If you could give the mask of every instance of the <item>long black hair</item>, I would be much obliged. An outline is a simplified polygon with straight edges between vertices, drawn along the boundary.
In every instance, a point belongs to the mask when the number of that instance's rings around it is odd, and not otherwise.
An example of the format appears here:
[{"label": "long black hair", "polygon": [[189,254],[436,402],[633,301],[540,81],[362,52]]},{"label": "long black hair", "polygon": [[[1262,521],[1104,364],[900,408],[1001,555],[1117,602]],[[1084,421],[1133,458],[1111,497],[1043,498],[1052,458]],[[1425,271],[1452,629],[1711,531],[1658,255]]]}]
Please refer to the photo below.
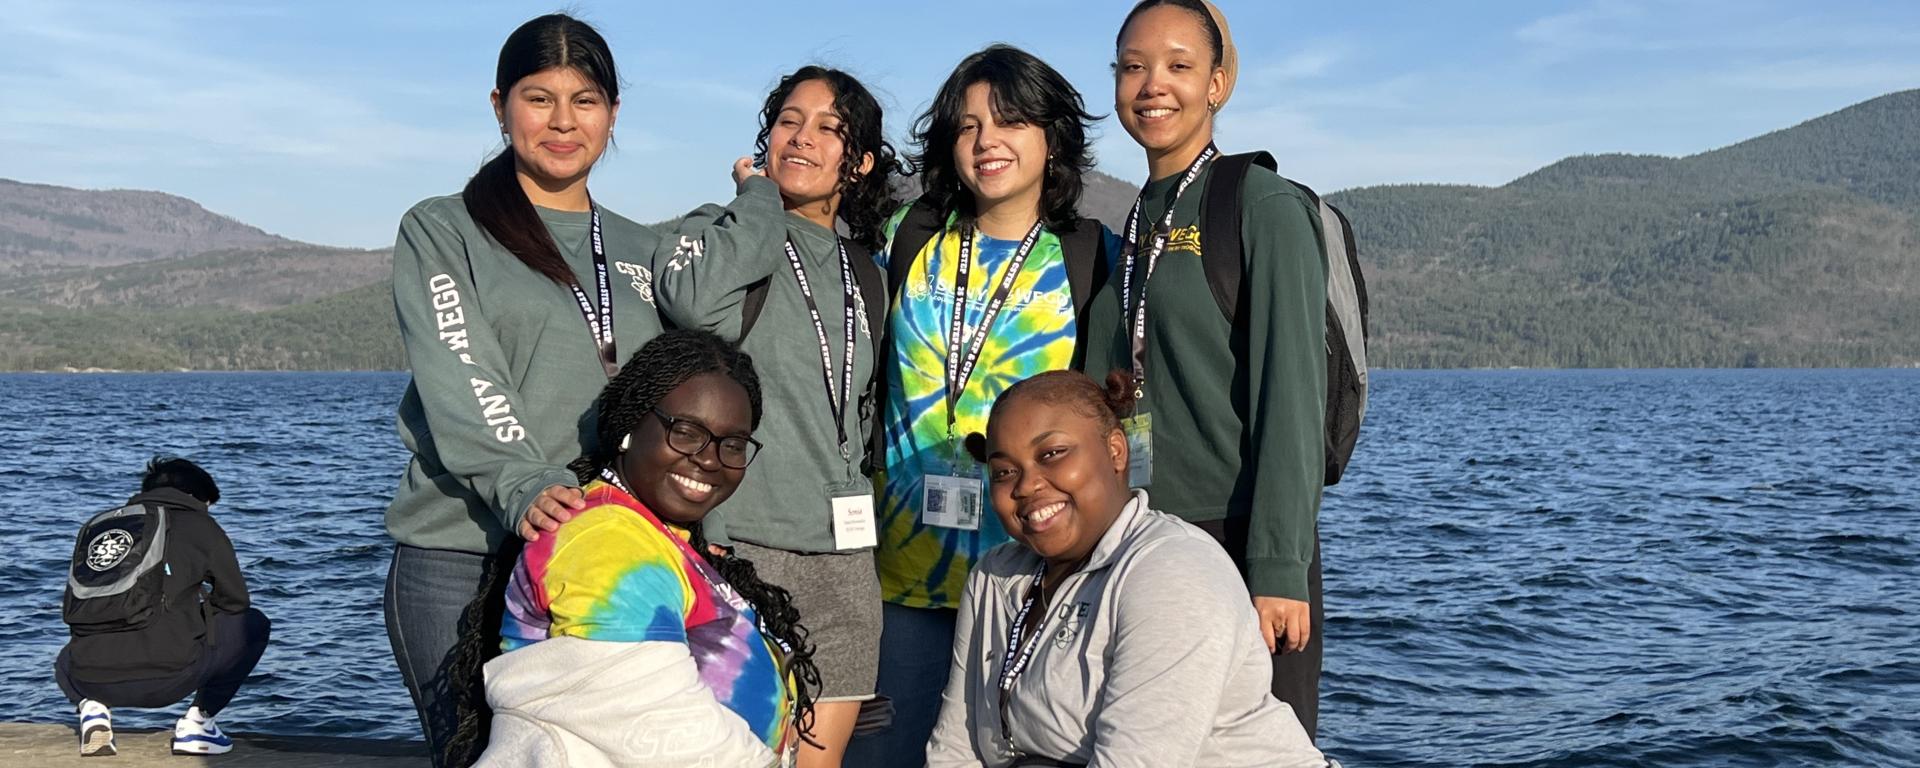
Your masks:
[{"label": "long black hair", "polygon": [[[876,250],[881,246],[883,222],[891,206],[889,180],[901,168],[895,150],[884,136],[883,111],[877,100],[862,83],[844,71],[815,65],[807,65],[784,77],[768,95],[762,110],[754,160],[763,167],[768,161],[771,131],[787,99],[800,84],[815,80],[823,82],[834,93],[834,108],[840,118],[844,149],[839,177],[841,197],[837,215],[846,225],[851,239],[870,250]],[[873,158],[873,166],[865,173],[860,172],[861,159],[869,153]]]},{"label": "long black hair", "polygon": [[1141,0],[1132,9],[1125,18],[1116,36],[1116,50],[1120,46],[1126,30],[1139,14],[1151,8],[1162,6],[1172,6],[1187,10],[1197,15],[1208,37],[1212,50],[1211,62],[1213,67],[1217,68],[1222,66],[1224,59],[1224,37],[1211,12],[1201,0]]},{"label": "long black hair", "polygon": [[923,196],[942,213],[957,213],[965,220],[977,215],[974,199],[962,185],[954,160],[954,148],[966,106],[966,90],[976,83],[987,83],[992,93],[992,108],[996,121],[1031,124],[1044,129],[1049,153],[1042,182],[1041,218],[1051,227],[1061,227],[1075,219],[1086,173],[1094,168],[1094,159],[1086,134],[1098,117],[1087,111],[1080,93],[1057,71],[1038,58],[1018,48],[998,43],[962,59],[941,87],[927,111],[916,120],[912,136],[916,151],[911,158],[912,169],[924,179]]},{"label": "long black hair", "polygon": [[[517,179],[514,148],[510,144],[485,163],[468,182],[462,194],[467,213],[489,236],[531,268],[558,283],[573,284],[576,279]],[[612,54],[605,40],[592,26],[565,14],[549,14],[528,21],[515,30],[502,46],[496,69],[495,86],[504,103],[513,85],[525,77],[552,68],[572,68],[603,90],[609,106],[618,102],[619,84]]]},{"label": "long black hair", "polygon": [[[762,416],[762,391],[751,358],[735,344],[704,330],[669,330],[643,345],[606,386],[597,400],[598,420],[595,444],[588,453],[568,465],[583,486],[618,464],[620,440],[638,428],[654,407],[678,386],[703,373],[722,373],[740,384],[748,393],[752,426],[757,428]],[[803,737],[812,727],[813,701],[822,685],[807,632],[787,590],[761,580],[751,562],[731,554],[715,555],[699,523],[688,526],[692,546],[740,596],[750,602],[761,621],[761,632],[787,649],[784,670],[793,679],[793,722]],[[498,651],[488,643],[498,636],[505,584],[514,565],[517,543],[490,563],[482,590],[487,597],[470,604],[448,678],[453,681],[473,680],[472,690],[457,691],[454,734],[447,748],[447,765],[470,765],[485,745],[487,730],[481,668]]]},{"label": "long black hair", "polygon": [[[653,409],[680,385],[702,374],[721,373],[739,383],[749,396],[752,428],[757,428],[762,418],[762,389],[751,358],[735,344],[709,332],[685,329],[667,331],[644,345],[608,384],[598,399],[597,443],[589,453],[568,465],[583,485],[600,477],[603,470],[615,468],[619,460],[619,443],[650,417]],[[759,615],[762,632],[788,649],[784,664],[794,683],[794,724],[802,734],[811,729],[813,700],[821,684],[807,632],[787,590],[761,580],[752,562],[731,554],[715,555],[699,523],[689,524],[690,544]]]}]

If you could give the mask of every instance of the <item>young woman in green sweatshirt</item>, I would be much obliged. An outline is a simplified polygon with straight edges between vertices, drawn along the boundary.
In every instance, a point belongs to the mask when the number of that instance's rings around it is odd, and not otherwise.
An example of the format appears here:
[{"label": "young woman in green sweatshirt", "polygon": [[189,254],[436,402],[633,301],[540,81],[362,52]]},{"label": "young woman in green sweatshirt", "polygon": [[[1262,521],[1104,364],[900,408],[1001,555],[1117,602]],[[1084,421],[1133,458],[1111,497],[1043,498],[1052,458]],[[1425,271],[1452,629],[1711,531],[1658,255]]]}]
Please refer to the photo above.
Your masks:
[{"label": "young woman in green sweatshirt", "polygon": [[798,754],[800,767],[839,766],[862,701],[874,697],[881,600],[872,555],[875,531],[873,489],[863,469],[872,410],[869,383],[874,369],[876,333],[884,317],[882,277],[869,254],[878,247],[888,180],[896,168],[894,152],[883,137],[881,108],[865,87],[845,72],[809,65],[782,79],[765,102],[754,157],[739,159],[733,171],[740,195],[727,206],[707,205],[693,211],[656,256],[658,303],[663,316],[677,326],[701,328],[736,339],[761,369],[766,415],[755,435],[766,447],[734,496],[706,519],[708,539],[734,546],[769,582],[785,585],[806,622],[821,680],[812,729]]},{"label": "young woman in green sweatshirt", "polygon": [[1145,151],[1151,175],[1124,229],[1127,243],[1106,292],[1091,309],[1086,371],[1119,379],[1138,397],[1127,431],[1134,448],[1133,485],[1150,488],[1158,506],[1214,534],[1245,574],[1274,662],[1273,692],[1293,708],[1310,735],[1316,728],[1321,618],[1317,517],[1323,474],[1325,374],[1325,269],[1315,205],[1292,183],[1255,166],[1241,189],[1243,283],[1251,297],[1237,308],[1240,341],[1212,297],[1202,262],[1201,199],[1216,148],[1213,143],[1214,118],[1230,93],[1237,64],[1223,17],[1203,0],[1144,0],[1130,12],[1116,40],[1115,109],[1122,126]]},{"label": "young woman in green sweatshirt", "polygon": [[395,247],[393,280],[396,315],[413,378],[399,406],[399,435],[413,455],[387,513],[386,526],[397,544],[385,589],[386,624],[396,661],[415,704],[436,765],[467,764],[473,756],[446,754],[458,701],[465,700],[484,713],[479,676],[442,673],[463,632],[492,632],[495,646],[511,543],[553,530],[584,502],[568,462],[588,452],[594,431],[592,401],[626,357],[660,331],[648,270],[659,238],[653,231],[592,203],[587,178],[611,139],[619,104],[618,78],[608,45],[592,27],[562,14],[535,18],[513,32],[501,49],[491,101],[507,146],[476,173],[460,194],[423,200],[403,217]]}]

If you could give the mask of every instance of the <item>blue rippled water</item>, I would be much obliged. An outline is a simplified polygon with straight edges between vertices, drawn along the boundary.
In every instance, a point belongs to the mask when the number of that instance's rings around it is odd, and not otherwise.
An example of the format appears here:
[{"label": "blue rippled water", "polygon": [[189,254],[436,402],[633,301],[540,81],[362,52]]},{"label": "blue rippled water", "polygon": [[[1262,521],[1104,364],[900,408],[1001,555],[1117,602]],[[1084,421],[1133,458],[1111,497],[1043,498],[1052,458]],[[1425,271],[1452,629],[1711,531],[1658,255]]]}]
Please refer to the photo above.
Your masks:
[{"label": "blue rippled water", "polygon": [[[1920,371],[1492,371],[1376,373],[1374,405],[1348,481],[1329,491],[1322,516],[1329,622],[1321,727],[1323,746],[1351,766],[1920,765],[1920,422]],[[58,618],[61,575],[77,522],[128,495],[144,457],[162,450],[190,455],[215,471],[226,498],[215,510],[237,545],[258,603],[275,618],[275,643],[223,722],[238,730],[401,737],[415,734],[411,708],[390,657],[379,610],[388,550],[380,515],[404,461],[391,418],[406,377],[396,374],[168,374],[156,375],[0,375],[0,399],[9,404],[14,439],[0,449],[0,505],[15,528],[9,576],[0,586],[0,717],[66,723],[70,715],[47,670],[66,633]],[[115,716],[138,727],[167,725],[171,716],[127,710]]]}]

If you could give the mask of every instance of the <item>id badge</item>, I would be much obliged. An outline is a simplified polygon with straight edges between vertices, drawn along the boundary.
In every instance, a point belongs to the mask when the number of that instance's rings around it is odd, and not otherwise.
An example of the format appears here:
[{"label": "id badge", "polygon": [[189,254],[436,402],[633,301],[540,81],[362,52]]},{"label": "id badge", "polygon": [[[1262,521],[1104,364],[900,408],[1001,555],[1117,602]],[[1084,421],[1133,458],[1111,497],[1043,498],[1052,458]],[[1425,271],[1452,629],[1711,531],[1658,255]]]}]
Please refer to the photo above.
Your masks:
[{"label": "id badge", "polygon": [[1129,448],[1128,485],[1133,488],[1145,488],[1150,485],[1152,476],[1152,445],[1151,414],[1143,414],[1123,419],[1122,424]]},{"label": "id badge", "polygon": [[921,522],[928,526],[971,531],[978,531],[982,515],[981,482],[979,478],[954,475],[926,474],[924,478],[924,489]]},{"label": "id badge", "polygon": [[877,528],[873,490],[869,483],[857,482],[830,484],[827,489],[831,500],[832,524],[836,550],[844,551],[876,547],[877,543]]}]

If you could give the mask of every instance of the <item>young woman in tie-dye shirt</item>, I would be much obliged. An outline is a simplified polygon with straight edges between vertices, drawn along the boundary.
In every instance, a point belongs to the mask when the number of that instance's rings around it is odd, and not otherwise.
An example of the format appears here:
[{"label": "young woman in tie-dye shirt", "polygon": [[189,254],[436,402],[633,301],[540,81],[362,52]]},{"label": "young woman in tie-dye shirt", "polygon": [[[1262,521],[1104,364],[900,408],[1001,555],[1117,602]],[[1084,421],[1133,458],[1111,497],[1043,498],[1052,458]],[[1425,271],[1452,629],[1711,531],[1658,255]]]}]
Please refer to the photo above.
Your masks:
[{"label": "young woman in tie-dye shirt", "polygon": [[760,446],[749,436],[761,417],[760,386],[749,357],[717,336],[701,331],[672,331],[647,343],[609,384],[600,399],[598,448],[572,465],[584,485],[587,507],[553,533],[525,546],[511,577],[501,635],[504,654],[486,665],[487,695],[495,716],[484,764],[515,765],[596,749],[621,765],[768,765],[786,755],[806,723],[818,677],[787,591],[758,580],[750,564],[708,546],[700,521],[736,489]]},{"label": "young woman in tie-dye shirt", "polygon": [[1011,46],[994,45],[961,61],[915,126],[916,164],[925,185],[923,198],[895,214],[886,227],[890,247],[880,258],[895,279],[887,330],[892,346],[882,350],[881,365],[889,387],[884,413],[884,475],[879,498],[880,533],[876,559],[885,600],[878,689],[895,703],[892,729],[855,740],[847,765],[917,765],[933,724],[946,675],[956,609],[974,559],[1009,537],[986,507],[979,468],[960,447],[959,437],[984,429],[989,406],[1006,387],[1035,374],[1072,366],[1081,329],[1074,310],[1088,299],[1073,287],[1087,279],[1082,294],[1091,293],[1117,246],[1101,224],[1076,215],[1084,176],[1093,165],[1085,131],[1094,119],[1066,79],[1036,57]]}]

